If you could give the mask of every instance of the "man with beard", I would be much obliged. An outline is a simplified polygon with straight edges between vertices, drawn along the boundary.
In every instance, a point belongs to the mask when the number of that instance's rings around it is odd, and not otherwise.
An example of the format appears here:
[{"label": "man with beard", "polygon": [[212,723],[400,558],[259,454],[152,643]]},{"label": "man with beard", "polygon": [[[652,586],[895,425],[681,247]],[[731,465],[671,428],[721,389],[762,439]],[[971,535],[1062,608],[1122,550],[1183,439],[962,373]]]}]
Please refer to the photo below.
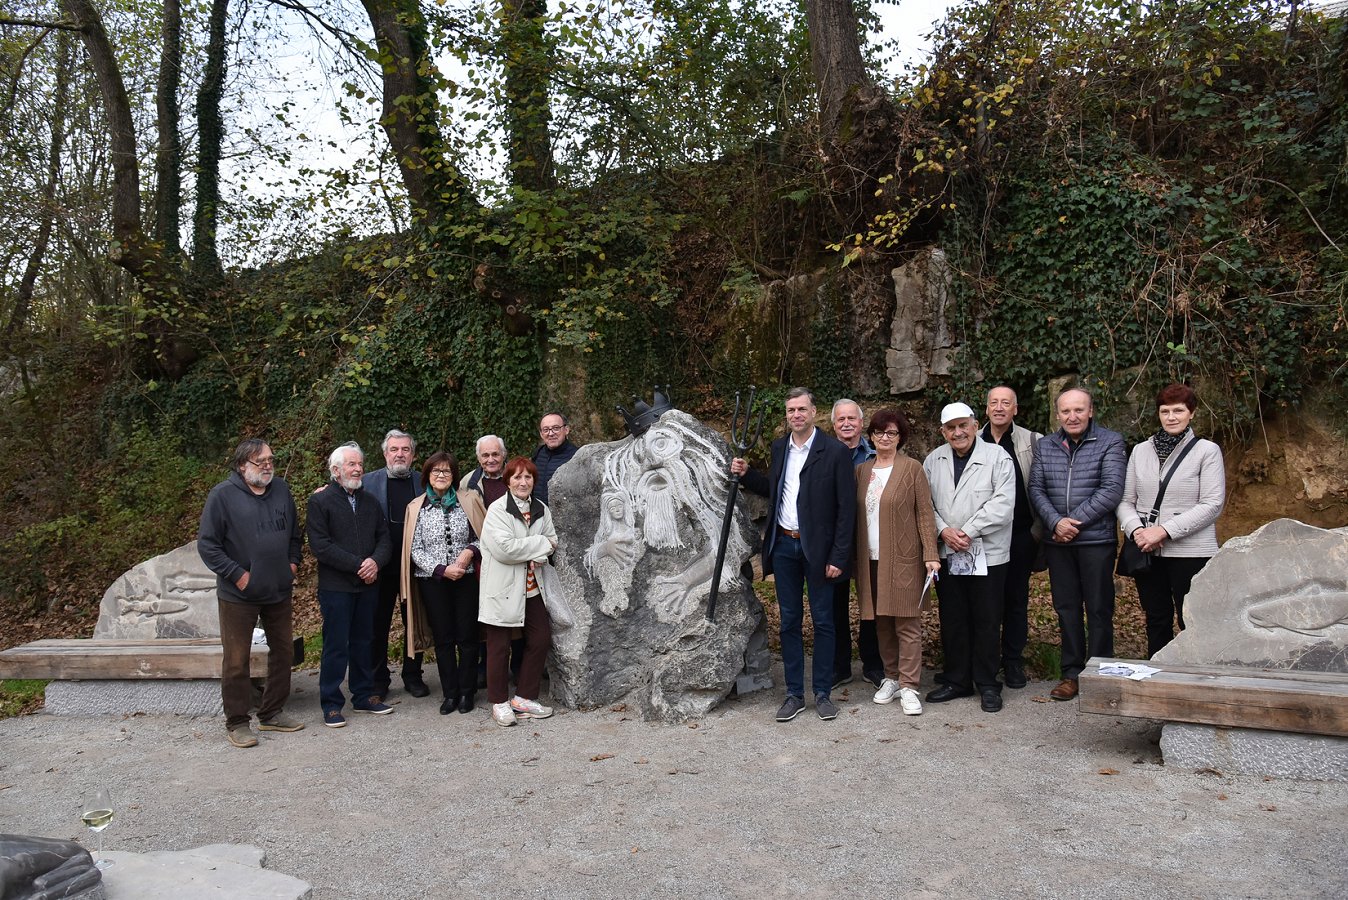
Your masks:
[{"label": "man with beard", "polygon": [[[416,456],[416,442],[409,434],[397,429],[388,430],[381,447],[386,463],[384,468],[364,475],[362,480],[365,491],[375,499],[385,516],[392,547],[402,548],[404,519],[408,504],[423,492],[421,477],[410,467]],[[392,680],[388,663],[389,635],[395,603],[399,606],[405,635],[407,631],[407,610],[405,604],[397,604],[401,581],[401,553],[395,551],[389,564],[381,568],[378,581],[378,595],[371,642],[374,690],[381,698],[387,695]],[[413,648],[405,647],[401,676],[406,690],[413,697],[427,697],[429,692],[422,675],[423,653],[411,653]]]},{"label": "man with beard", "polygon": [[302,543],[294,500],[286,481],[275,477],[275,458],[267,442],[252,437],[240,443],[233,454],[230,477],[213,488],[202,511],[197,549],[205,565],[216,574],[221,641],[223,649],[221,688],[228,738],[235,747],[252,747],[259,743],[250,726],[251,685],[250,660],[253,632],[260,619],[266,636],[268,649],[267,677],[258,713],[260,731],[294,732],[303,729],[305,724],[282,713],[290,692],[293,654],[292,586],[301,556]]},{"label": "man with beard", "polygon": [[336,728],[346,725],[341,684],[348,671],[353,710],[376,715],[394,712],[372,689],[370,646],[380,569],[388,563],[393,553],[384,512],[362,486],[364,455],[354,441],[336,448],[329,457],[330,482],[326,489],[310,495],[307,506],[307,526],[311,551],[318,561],[318,598],[323,617],[323,647],[320,668],[320,698],[326,726]]}]

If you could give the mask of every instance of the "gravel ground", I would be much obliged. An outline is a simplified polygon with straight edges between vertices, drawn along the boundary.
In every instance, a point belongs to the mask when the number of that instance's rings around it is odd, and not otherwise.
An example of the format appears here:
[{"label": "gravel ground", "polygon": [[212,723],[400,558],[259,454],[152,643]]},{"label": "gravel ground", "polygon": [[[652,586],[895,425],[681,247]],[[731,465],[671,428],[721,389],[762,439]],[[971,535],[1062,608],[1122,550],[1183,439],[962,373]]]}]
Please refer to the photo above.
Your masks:
[{"label": "gravel ground", "polygon": [[1348,785],[1178,771],[1161,766],[1155,723],[1079,714],[1075,703],[1047,703],[1048,682],[1008,692],[1002,714],[983,714],[974,698],[931,706],[918,718],[870,702],[871,688],[859,681],[836,693],[842,715],[824,723],[808,708],[794,723],[775,724],[778,691],[732,700],[701,722],[678,726],[648,724],[617,708],[587,713],[560,710],[553,718],[506,729],[492,725],[487,709],[441,717],[435,696],[417,701],[396,690],[392,716],[353,715],[345,730],[321,727],[314,673],[301,672],[290,710],[309,722],[302,733],[262,735],[260,747],[237,751],[224,740],[223,720],[157,716],[70,718],[39,714],[0,721],[0,830],[89,841],[78,819],[83,792],[106,783],[118,808],[104,846],[128,851],[179,850],[215,842],[252,843],[265,849],[269,867],[311,882],[315,898],[563,897],[989,897],[1348,897]]}]

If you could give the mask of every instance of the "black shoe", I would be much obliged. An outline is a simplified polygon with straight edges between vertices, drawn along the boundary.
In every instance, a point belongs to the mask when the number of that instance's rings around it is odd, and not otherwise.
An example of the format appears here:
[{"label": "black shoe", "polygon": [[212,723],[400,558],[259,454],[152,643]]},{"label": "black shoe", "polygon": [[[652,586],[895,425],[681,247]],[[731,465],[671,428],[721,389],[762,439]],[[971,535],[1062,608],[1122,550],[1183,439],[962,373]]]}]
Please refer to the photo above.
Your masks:
[{"label": "black shoe", "polygon": [[1004,664],[1004,682],[1007,687],[1015,689],[1020,689],[1026,687],[1027,683],[1023,662],[1017,660],[1013,661],[1006,661]]},{"label": "black shoe", "polygon": [[980,699],[981,707],[984,712],[995,713],[1000,711],[1003,706],[1003,702],[1000,693],[992,689],[986,689],[981,691]]},{"label": "black shoe", "polygon": [[459,713],[464,714],[471,712],[475,706],[475,694],[472,692],[466,692],[459,697]]},{"label": "black shoe", "polygon": [[440,707],[440,715],[446,715],[455,711],[459,703],[459,698],[451,696],[444,698]]},{"label": "black shoe", "polygon": [[881,687],[885,676],[883,669],[863,669],[863,675],[864,679],[878,689]]},{"label": "black shoe", "polygon": [[832,688],[834,690],[852,682],[854,677],[852,672],[849,670],[844,673],[835,673]]},{"label": "black shoe", "polygon": [[422,677],[418,676],[410,676],[404,679],[404,685],[407,692],[414,698],[422,698],[428,696],[430,692]]},{"label": "black shoe", "polygon": [[955,699],[973,696],[974,692],[972,689],[960,688],[946,682],[926,695],[926,701],[930,703],[941,703],[950,701]]}]

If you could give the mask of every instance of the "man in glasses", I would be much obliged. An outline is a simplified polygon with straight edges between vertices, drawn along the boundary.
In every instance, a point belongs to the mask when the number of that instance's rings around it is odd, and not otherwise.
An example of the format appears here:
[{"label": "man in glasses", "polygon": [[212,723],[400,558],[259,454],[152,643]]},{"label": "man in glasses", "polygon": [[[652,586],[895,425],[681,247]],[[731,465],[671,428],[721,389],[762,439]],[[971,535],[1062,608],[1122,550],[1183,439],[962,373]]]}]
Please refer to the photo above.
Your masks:
[{"label": "man in glasses", "polygon": [[557,469],[572,458],[579,448],[569,440],[569,423],[564,415],[552,411],[541,418],[539,426],[540,444],[531,457],[538,471],[533,495],[545,503],[548,502],[547,488],[550,479]]},{"label": "man in glasses", "polygon": [[260,619],[268,644],[267,679],[258,712],[260,730],[290,732],[301,730],[304,724],[282,712],[290,693],[293,652],[292,590],[302,548],[295,503],[286,481],[275,476],[275,457],[267,442],[252,437],[240,443],[233,454],[229,478],[212,488],[202,511],[198,537],[198,552],[206,566],[216,574],[221,640],[223,648],[221,687],[228,739],[235,747],[255,747],[258,741],[249,724],[252,692],[249,669],[253,631]]}]

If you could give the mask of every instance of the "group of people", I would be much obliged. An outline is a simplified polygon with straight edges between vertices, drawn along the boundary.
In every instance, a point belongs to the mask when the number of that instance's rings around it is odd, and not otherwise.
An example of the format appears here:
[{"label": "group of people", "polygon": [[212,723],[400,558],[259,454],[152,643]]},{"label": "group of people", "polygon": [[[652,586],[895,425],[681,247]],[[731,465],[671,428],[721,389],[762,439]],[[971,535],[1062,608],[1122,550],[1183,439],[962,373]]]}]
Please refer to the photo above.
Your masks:
[{"label": "group of people", "polygon": [[[1224,471],[1220,449],[1191,430],[1198,397],[1187,385],[1171,384],[1155,399],[1160,429],[1127,456],[1123,436],[1096,423],[1092,397],[1085,389],[1068,389],[1055,399],[1059,429],[1046,437],[1016,425],[1017,394],[1004,384],[987,392],[984,427],[967,403],[948,403],[939,414],[942,443],[920,463],[903,452],[913,429],[901,410],[883,408],[868,421],[858,403],[844,398],[832,406],[833,437],[816,428],[816,404],[809,389],[792,388],[784,400],[787,434],[773,442],[768,474],[733,458],[730,471],[770,503],[762,549],[763,573],[775,577],[786,695],[775,719],[790,722],[805,708],[804,610],[807,597],[815,635],[810,687],[820,719],[837,717],[832,690],[852,680],[851,589],[855,581],[860,624],[856,640],[864,678],[875,686],[874,702],[921,715],[922,613],[931,586],[937,593],[944,666],[925,702],[940,703],[977,695],[984,712],[1002,710],[1001,687],[1024,688],[1030,575],[1041,559],[1048,569],[1061,635],[1061,680],[1049,693],[1056,700],[1073,700],[1088,656],[1112,657],[1117,529],[1152,561],[1136,582],[1147,625],[1149,656],[1171,641],[1192,579],[1217,548],[1215,522],[1225,503]],[[531,458],[507,456],[504,440],[489,433],[476,441],[477,467],[462,476],[453,453],[436,451],[415,471],[416,442],[402,430],[390,430],[382,443],[385,467],[366,473],[363,451],[354,442],[335,447],[328,460],[330,481],[308,498],[307,534],[318,568],[318,599],[324,621],[319,690],[325,726],[345,726],[343,679],[358,713],[390,714],[389,636],[394,609],[401,610],[406,638],[401,674],[408,695],[425,698],[423,650],[434,648],[442,696],[440,714],[472,712],[483,671],[493,721],[504,726],[553,714],[538,698],[553,627],[539,582],[558,541],[546,495],[550,476],[576,453],[565,417],[551,412],[539,422],[540,444]],[[249,664],[253,630],[260,621],[269,649],[266,685],[257,710],[260,730],[289,732],[305,726],[285,712],[292,660],[292,587],[303,549],[295,502],[266,441],[252,437],[235,448],[230,477],[212,490],[202,511],[198,552],[217,578],[223,660],[222,695],[229,741],[240,747],[255,746]]]},{"label": "group of people", "polygon": [[[324,725],[345,727],[345,679],[354,711],[385,716],[395,709],[385,701],[392,681],[387,652],[394,609],[401,610],[406,638],[401,673],[406,692],[416,698],[430,695],[423,676],[424,649],[434,648],[442,696],[440,714],[472,712],[483,670],[493,721],[507,727],[521,718],[547,718],[553,711],[539,702],[541,679],[551,641],[551,622],[540,591],[540,571],[558,545],[547,500],[547,481],[576,451],[565,416],[551,412],[539,422],[540,444],[532,456],[508,458],[504,440],[489,433],[476,441],[477,467],[462,477],[454,454],[441,450],[430,455],[416,472],[416,441],[396,428],[383,439],[384,468],[366,473],[364,452],[352,441],[334,449],[328,459],[329,481],[308,498],[306,531],[318,571],[318,600],[323,619],[319,689]],[[253,703],[249,665],[254,628],[260,623],[268,645],[267,679],[257,712],[260,731],[294,732],[305,724],[285,711],[293,659],[292,592],[303,545],[294,498],[285,480],[275,476],[275,457],[266,441],[250,437],[235,448],[229,478],[213,488],[203,509],[198,539],[200,557],[216,576],[223,658],[221,684],[228,739],[238,748],[257,745],[250,714]]]},{"label": "group of people", "polygon": [[931,586],[937,594],[944,667],[925,701],[936,704],[976,695],[984,712],[1002,710],[1002,687],[1024,688],[1030,577],[1040,559],[1048,570],[1061,641],[1061,680],[1049,693],[1054,700],[1073,700],[1087,658],[1113,656],[1114,578],[1119,532],[1151,561],[1145,572],[1134,575],[1146,621],[1149,657],[1167,644],[1183,624],[1183,603],[1193,578],[1217,549],[1215,523],[1225,504],[1225,478],[1221,450],[1191,429],[1198,398],[1190,387],[1171,383],[1155,398],[1159,429],[1127,454],[1123,436],[1095,422],[1092,395],[1082,388],[1067,389],[1055,399],[1059,430],[1046,436],[1016,425],[1017,397],[1005,384],[988,391],[983,428],[968,403],[950,403],[939,414],[942,443],[920,463],[903,452],[912,427],[899,409],[880,409],[867,424],[859,404],[844,398],[833,405],[833,438],[817,429],[814,398],[805,387],[788,390],[785,406],[788,433],[774,442],[767,475],[736,457],[731,468],[750,490],[770,498],[763,543],[763,571],[775,579],[787,696],[776,714],[777,722],[792,721],[805,707],[803,620],[807,596],[815,634],[810,689],[820,719],[836,718],[832,690],[852,680],[849,598],[854,575],[860,620],[857,641],[863,676],[875,686],[874,703],[899,701],[903,714],[921,715],[922,613]]}]

